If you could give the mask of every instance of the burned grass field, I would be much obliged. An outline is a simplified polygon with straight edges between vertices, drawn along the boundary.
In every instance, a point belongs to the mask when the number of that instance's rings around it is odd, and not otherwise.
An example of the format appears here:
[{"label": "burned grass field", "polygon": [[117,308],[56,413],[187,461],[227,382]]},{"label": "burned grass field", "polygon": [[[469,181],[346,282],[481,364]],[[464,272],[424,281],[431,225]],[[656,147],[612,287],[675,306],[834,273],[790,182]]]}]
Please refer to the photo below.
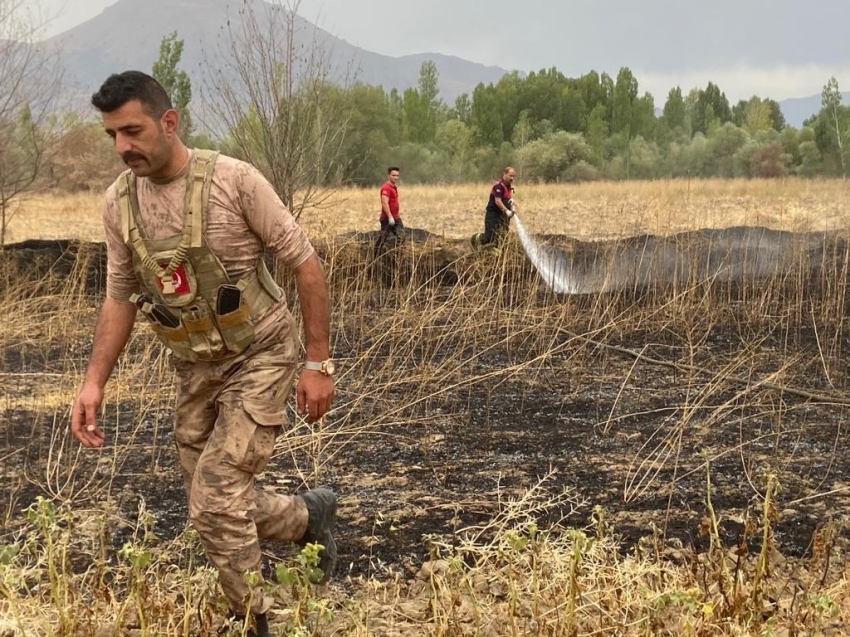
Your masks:
[{"label": "burned grass field", "polygon": [[[423,234],[374,264],[370,242],[355,239],[322,243],[334,302],[333,351],[340,365],[334,412],[312,427],[294,414],[261,485],[290,491],[321,483],[340,492],[339,577],[325,592],[280,586],[280,634],[436,635],[687,634],[843,634],[850,616],[844,561],[850,497],[850,458],[845,450],[848,407],[847,253],[843,237],[820,238],[821,251],[805,250],[770,274],[741,267],[739,278],[712,276],[703,268],[684,271],[660,283],[568,296],[549,293],[515,242],[498,255],[470,252],[464,244]],[[60,263],[36,250],[6,258],[3,288],[3,427],[4,613],[8,634],[137,634],[216,634],[224,611],[196,545],[185,529],[186,510],[171,440],[173,390],[167,357],[145,329],[137,329],[109,387],[103,418],[108,444],[102,452],[83,451],[68,435],[69,408],[84,373],[98,302],[102,255],[97,247],[80,243]],[[267,546],[270,563],[294,564],[296,555],[290,546]],[[55,583],[46,564],[52,562],[69,584]],[[172,614],[144,611],[164,602]]]}]

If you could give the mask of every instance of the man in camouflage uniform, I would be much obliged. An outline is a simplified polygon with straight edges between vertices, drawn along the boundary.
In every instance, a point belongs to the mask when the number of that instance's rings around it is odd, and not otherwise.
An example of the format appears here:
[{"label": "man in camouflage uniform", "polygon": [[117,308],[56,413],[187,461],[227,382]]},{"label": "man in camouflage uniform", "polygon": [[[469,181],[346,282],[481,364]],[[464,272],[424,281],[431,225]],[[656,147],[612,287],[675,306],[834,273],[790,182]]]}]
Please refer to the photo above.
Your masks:
[{"label": "man in camouflage uniform", "polygon": [[178,116],[164,90],[153,78],[139,71],[110,76],[91,99],[128,170],[107,191],[103,215],[108,257],[106,298],[100,313],[85,379],[73,409],[71,430],[85,447],[101,447],[105,437],[96,420],[107,380],[132,331],[138,310],[147,318],[158,338],[171,350],[178,378],[175,439],[189,504],[189,517],[219,575],[219,580],[235,617],[253,616],[253,636],[269,635],[266,614],[272,603],[259,584],[250,588],[243,575],[261,570],[259,539],[322,544],[316,584],[330,578],[336,561],[336,548],[331,532],[337,504],[335,493],[319,488],[294,497],[254,489],[254,476],[265,469],[279,432],[286,424],[285,406],[295,378],[299,352],[296,329],[283,294],[266,269],[261,255],[266,247],[293,272],[304,322],[306,358],[297,386],[297,407],[312,422],[325,416],[333,397],[333,362],[329,357],[329,300],[322,265],[306,237],[263,176],[250,165],[213,152],[188,149],[177,136]]}]

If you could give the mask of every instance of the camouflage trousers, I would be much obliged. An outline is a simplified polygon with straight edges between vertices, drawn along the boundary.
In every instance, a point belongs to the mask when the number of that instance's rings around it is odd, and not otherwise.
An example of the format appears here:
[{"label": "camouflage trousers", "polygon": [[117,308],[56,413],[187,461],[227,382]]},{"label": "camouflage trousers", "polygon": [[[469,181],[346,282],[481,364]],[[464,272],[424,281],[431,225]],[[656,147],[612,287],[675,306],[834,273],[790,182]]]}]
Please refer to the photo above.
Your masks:
[{"label": "camouflage trousers", "polygon": [[301,539],[306,532],[308,513],[303,499],[255,489],[255,476],[264,470],[273,452],[276,438],[287,420],[285,409],[296,373],[297,345],[294,322],[288,311],[284,311],[283,318],[270,325],[243,354],[222,361],[191,363],[176,361],[178,381],[177,414],[174,435],[188,499],[190,521],[198,533],[208,558],[218,570],[220,583],[232,609],[238,613],[265,613],[273,601],[263,593],[261,582],[251,589],[245,581],[244,574],[250,571],[260,572],[261,563],[260,538],[291,542]]}]

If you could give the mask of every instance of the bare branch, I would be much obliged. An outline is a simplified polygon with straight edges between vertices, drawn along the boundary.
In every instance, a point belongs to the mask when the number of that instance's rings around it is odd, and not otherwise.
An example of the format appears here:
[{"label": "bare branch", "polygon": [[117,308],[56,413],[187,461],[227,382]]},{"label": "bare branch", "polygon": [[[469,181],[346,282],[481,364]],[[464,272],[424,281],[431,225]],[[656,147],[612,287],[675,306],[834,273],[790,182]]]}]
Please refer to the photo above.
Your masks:
[{"label": "bare branch", "polygon": [[217,123],[227,131],[227,140],[234,154],[258,167],[267,177],[296,218],[306,209],[322,207],[342,173],[342,154],[350,114],[343,94],[351,74],[347,68],[339,72],[332,68],[331,57],[318,29],[297,15],[299,1],[265,3],[248,0],[227,25],[227,35],[217,58],[205,69],[203,88],[204,101]]},{"label": "bare branch", "polygon": [[45,160],[52,137],[53,114],[60,93],[62,74],[58,53],[39,40],[45,22],[26,9],[23,0],[0,0],[0,247],[5,243],[5,232],[10,217],[7,213],[13,201],[33,187]]}]

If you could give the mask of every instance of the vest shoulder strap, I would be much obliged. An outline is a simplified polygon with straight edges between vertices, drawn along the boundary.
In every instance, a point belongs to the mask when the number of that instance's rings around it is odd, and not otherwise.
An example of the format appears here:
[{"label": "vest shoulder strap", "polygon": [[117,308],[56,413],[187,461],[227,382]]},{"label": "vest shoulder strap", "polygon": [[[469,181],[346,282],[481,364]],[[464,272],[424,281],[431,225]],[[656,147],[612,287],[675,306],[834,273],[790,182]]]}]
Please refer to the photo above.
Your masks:
[{"label": "vest shoulder strap", "polygon": [[135,180],[131,170],[128,169],[121,173],[117,181],[118,187],[118,201],[119,213],[121,217],[122,231],[123,238],[125,243],[131,243],[131,233],[137,229],[135,218],[133,211],[133,200],[138,204],[137,197],[135,197]]},{"label": "vest shoulder strap", "polygon": [[129,170],[124,171],[119,178],[118,187],[119,208],[122,219],[122,231],[125,242],[131,245],[144,265],[151,271],[161,277],[169,277],[185,258],[186,251],[191,247],[201,247],[203,243],[203,230],[206,224],[212,178],[216,161],[219,155],[218,151],[202,150],[195,150],[186,180],[186,191],[184,203],[184,224],[181,241],[169,264],[163,269],[150,257],[142,235],[142,229],[139,224],[140,212],[135,175]]},{"label": "vest shoulder strap", "polygon": [[202,233],[206,223],[213,175],[216,161],[219,155],[218,151],[195,149],[191,169],[190,181],[187,187],[187,196],[185,208],[185,223],[192,223],[191,242],[192,247],[199,247],[203,244]]}]

